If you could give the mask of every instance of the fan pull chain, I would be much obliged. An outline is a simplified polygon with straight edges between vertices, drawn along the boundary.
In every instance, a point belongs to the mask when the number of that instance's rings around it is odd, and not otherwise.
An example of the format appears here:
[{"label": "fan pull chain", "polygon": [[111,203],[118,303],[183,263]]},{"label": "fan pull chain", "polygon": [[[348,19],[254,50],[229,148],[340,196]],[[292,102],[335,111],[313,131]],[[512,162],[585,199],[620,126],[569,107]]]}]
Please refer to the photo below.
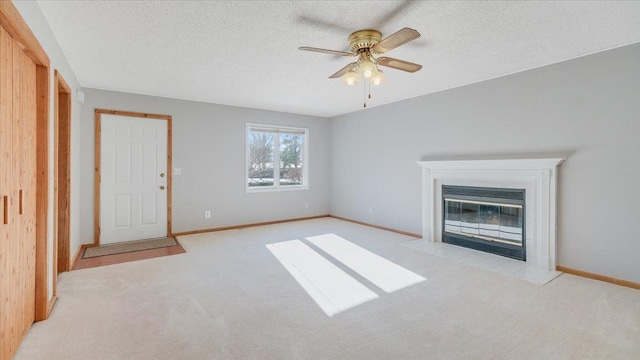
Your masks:
[{"label": "fan pull chain", "polygon": [[367,81],[368,86],[368,90],[369,94],[368,93],[368,98],[371,99],[371,90],[370,92],[371,87],[370,80]]},{"label": "fan pull chain", "polygon": [[366,108],[366,77],[363,82],[363,108]]}]

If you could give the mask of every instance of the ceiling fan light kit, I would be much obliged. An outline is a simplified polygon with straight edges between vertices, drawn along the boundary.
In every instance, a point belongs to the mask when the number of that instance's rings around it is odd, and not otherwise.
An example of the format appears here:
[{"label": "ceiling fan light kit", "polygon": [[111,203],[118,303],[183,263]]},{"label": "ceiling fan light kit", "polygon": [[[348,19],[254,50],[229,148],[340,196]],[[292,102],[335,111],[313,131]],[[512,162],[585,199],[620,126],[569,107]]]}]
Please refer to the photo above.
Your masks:
[{"label": "ceiling fan light kit", "polygon": [[377,66],[376,65],[371,59],[367,58],[359,63],[358,68],[358,73],[366,78],[371,78],[374,73],[378,72]]},{"label": "ceiling fan light kit", "polygon": [[342,76],[342,83],[349,86],[356,85],[358,84],[360,79],[360,75],[355,71],[354,70],[350,70]]},{"label": "ceiling fan light kit", "polygon": [[351,86],[358,84],[360,79],[364,78],[366,87],[367,79],[369,84],[378,85],[386,83],[386,76],[377,66],[384,66],[412,73],[420,70],[423,66],[421,65],[397,59],[385,57],[376,58],[372,55],[384,53],[420,37],[420,35],[416,30],[408,28],[404,28],[382,40],[382,35],[379,31],[370,29],[360,30],[349,35],[348,40],[351,52],[340,51],[309,47],[300,47],[299,50],[325,53],[338,56],[345,56],[358,57],[358,60],[347,65],[328,78],[341,78],[343,84]]},{"label": "ceiling fan light kit", "polygon": [[370,82],[374,85],[380,85],[386,83],[386,77],[383,71],[382,70],[378,70],[375,74],[374,73],[370,79]]}]

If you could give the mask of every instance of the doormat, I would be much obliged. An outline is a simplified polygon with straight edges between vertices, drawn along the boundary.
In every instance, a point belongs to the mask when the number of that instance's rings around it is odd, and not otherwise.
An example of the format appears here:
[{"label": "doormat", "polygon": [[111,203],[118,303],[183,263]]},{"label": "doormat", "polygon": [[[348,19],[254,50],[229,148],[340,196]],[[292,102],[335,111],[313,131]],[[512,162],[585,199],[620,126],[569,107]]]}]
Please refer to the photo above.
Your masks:
[{"label": "doormat", "polygon": [[160,238],[141,240],[119,243],[86,248],[82,257],[84,259],[118,254],[134,252],[153,249],[177,246],[179,245],[175,237],[164,237]]}]

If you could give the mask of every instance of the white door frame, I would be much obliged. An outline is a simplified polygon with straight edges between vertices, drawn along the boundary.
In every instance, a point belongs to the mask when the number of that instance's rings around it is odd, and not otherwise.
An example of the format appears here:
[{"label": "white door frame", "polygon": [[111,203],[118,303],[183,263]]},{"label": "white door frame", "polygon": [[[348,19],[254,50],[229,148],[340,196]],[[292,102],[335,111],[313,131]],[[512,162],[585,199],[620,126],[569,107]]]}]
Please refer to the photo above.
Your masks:
[{"label": "white door frame", "polygon": [[114,110],[96,109],[95,112],[95,167],[94,190],[94,246],[100,245],[100,209],[101,201],[100,190],[101,168],[101,118],[102,114],[163,120],[167,120],[167,236],[172,236],[172,171],[172,116],[166,115],[121,111]]}]

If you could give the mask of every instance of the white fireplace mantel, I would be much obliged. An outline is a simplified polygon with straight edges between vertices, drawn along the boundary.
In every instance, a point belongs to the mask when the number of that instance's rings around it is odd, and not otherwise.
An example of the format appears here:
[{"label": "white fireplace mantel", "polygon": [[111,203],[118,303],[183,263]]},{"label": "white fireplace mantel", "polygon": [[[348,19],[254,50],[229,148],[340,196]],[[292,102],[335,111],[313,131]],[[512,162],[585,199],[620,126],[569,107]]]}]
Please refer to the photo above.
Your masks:
[{"label": "white fireplace mantel", "polygon": [[525,214],[526,220],[525,232],[526,260],[528,264],[550,270],[556,270],[556,208],[557,166],[563,162],[565,158],[537,158],[531,159],[457,160],[434,160],[417,162],[423,167],[423,238],[435,242],[442,242],[442,185],[474,186],[525,189]]}]

